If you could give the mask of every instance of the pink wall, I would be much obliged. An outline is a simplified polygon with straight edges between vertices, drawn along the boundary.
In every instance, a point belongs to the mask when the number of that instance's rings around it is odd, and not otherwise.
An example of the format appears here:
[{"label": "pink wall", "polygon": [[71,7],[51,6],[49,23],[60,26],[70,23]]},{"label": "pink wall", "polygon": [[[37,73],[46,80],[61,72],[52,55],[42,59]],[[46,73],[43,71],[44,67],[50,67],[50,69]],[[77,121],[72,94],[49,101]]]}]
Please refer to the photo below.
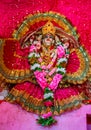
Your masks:
[{"label": "pink wall", "polygon": [[[27,112],[20,107],[20,106],[3,102],[4,103],[0,104],[0,130],[44,130],[42,129],[47,130],[87,130],[86,115],[87,114],[91,114],[91,105],[83,105],[80,109],[72,111],[73,112],[68,112],[57,117],[55,117],[57,120],[58,121],[57,124],[50,127],[45,127],[45,128],[36,123],[37,115]],[[88,130],[90,130],[91,130],[91,129],[89,129],[91,127],[89,126],[88,126]]]}]

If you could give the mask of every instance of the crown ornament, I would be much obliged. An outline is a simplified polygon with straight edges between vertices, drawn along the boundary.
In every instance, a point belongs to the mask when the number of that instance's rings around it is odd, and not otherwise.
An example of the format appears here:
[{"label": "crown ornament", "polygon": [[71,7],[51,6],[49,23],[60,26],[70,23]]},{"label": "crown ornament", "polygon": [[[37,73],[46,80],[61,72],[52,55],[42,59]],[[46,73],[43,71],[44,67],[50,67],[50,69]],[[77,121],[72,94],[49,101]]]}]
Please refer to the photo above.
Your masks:
[{"label": "crown ornament", "polygon": [[53,35],[55,35],[56,30],[53,24],[49,21],[43,26],[42,31],[43,35],[50,33]]}]

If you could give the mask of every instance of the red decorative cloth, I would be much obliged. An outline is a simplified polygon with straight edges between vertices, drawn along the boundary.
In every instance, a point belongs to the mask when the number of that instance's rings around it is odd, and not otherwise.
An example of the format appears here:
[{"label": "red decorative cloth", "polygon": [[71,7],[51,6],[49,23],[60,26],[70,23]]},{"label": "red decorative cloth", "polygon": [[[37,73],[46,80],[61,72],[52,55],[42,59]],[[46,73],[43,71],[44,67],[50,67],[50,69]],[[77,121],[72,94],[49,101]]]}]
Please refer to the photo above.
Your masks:
[{"label": "red decorative cloth", "polygon": [[12,34],[15,28],[16,30],[17,26],[18,25],[23,21],[26,16],[37,11],[43,12],[48,11],[56,11],[66,16],[72,23],[77,28],[78,32],[80,35],[80,40],[81,44],[85,45],[90,54],[91,52],[91,45],[90,47],[91,39],[91,28],[90,30],[91,24],[91,0],[83,0],[77,1],[79,0],[74,0],[74,2],[71,0],[53,0],[55,1],[49,0],[44,0],[46,1],[40,0],[26,0],[28,1],[22,0],[1,0],[0,3],[0,37],[3,38],[7,38],[12,37]]}]

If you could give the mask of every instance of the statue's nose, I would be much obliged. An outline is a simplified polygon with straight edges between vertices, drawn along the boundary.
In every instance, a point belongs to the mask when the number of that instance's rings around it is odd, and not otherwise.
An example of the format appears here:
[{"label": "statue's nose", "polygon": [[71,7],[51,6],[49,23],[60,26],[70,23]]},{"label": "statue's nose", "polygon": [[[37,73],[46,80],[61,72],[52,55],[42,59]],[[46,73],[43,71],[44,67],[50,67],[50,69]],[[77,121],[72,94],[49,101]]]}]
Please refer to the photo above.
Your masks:
[{"label": "statue's nose", "polygon": [[48,39],[47,37],[47,41],[50,41],[49,37]]}]

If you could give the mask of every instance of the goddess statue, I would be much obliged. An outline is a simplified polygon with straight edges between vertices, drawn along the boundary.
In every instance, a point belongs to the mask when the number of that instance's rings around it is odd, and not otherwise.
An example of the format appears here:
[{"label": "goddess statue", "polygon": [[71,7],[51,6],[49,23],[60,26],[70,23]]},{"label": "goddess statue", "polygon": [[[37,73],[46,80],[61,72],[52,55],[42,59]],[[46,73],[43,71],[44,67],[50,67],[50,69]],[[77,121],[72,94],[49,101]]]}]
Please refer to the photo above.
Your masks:
[{"label": "goddess statue", "polygon": [[[55,23],[50,19],[49,18],[49,14],[51,18],[51,13],[49,13],[47,21],[45,21],[41,27],[32,32],[30,30],[22,39],[21,37],[20,41],[18,40],[7,39],[6,41],[1,41],[5,43],[3,43],[3,50],[4,54],[6,53],[5,49],[7,49],[11,42],[11,52],[8,53],[7,56],[2,55],[2,60],[0,65],[2,70],[0,76],[3,77],[2,79],[6,80],[7,83],[14,84],[5,100],[10,102],[12,103],[16,103],[20,104],[23,108],[29,112],[31,112],[35,113],[39,115],[39,119],[36,121],[44,126],[48,126],[53,124],[57,122],[56,121],[53,117],[55,115],[59,115],[65,112],[70,110],[79,108],[81,105],[86,96],[83,92],[83,91],[79,89],[79,85],[83,84],[83,82],[87,80],[87,76],[90,70],[88,69],[90,64],[89,59],[85,52],[85,50],[81,47],[80,47],[78,43],[73,36],[69,35],[62,30],[62,28],[56,27],[55,28]],[[6,75],[2,73],[6,71]],[[10,61],[9,62],[7,57],[9,57]],[[39,23],[39,21],[41,19],[37,19]],[[57,15],[54,17],[57,18]],[[21,36],[23,33],[22,31]],[[43,17],[44,18],[45,14]],[[26,28],[25,31],[26,33]]]}]

